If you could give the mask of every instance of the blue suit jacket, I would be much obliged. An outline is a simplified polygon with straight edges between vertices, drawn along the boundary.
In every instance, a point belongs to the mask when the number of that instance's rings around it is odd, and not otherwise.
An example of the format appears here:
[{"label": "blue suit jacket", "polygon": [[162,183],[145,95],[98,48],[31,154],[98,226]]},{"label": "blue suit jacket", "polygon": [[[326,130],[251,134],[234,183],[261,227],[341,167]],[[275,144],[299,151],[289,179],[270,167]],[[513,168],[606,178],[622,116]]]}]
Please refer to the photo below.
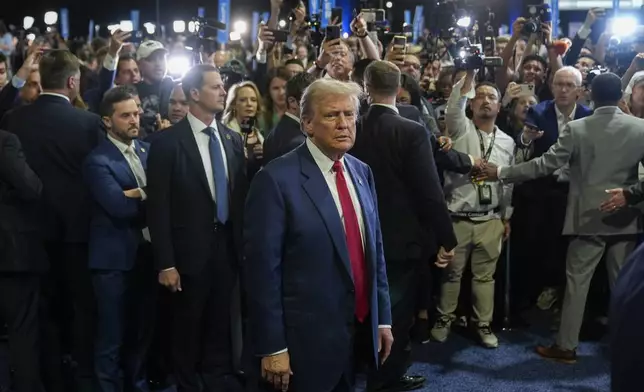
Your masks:
[{"label": "blue suit jacket", "polygon": [[[142,228],[145,227],[143,213],[143,203],[140,199],[126,198],[122,191],[138,188],[135,176],[122,153],[109,139],[104,139],[88,156],[83,165],[83,175],[94,202],[91,216],[89,246],[89,269],[129,271],[134,267],[137,250],[142,237]],[[135,150],[146,170],[149,144],[135,139]]]},{"label": "blue suit jacket", "polygon": [[[557,140],[559,136],[558,122],[555,108],[555,104],[553,100],[546,100],[534,106],[528,111],[525,123],[536,125],[540,130],[544,132],[543,136],[534,142],[534,158],[543,155]],[[592,114],[592,110],[585,106],[577,103],[575,114],[575,119],[583,118]]]},{"label": "blue suit jacket", "polygon": [[620,272],[619,276],[612,290],[612,297],[610,307],[609,329],[610,333],[611,392],[631,392],[641,390],[641,381],[644,370],[644,358],[641,354],[644,350],[644,342],[641,337],[644,326],[644,286],[644,245],[640,245],[628,259]]},{"label": "blue suit jacket", "polygon": [[[251,331],[255,353],[260,357],[288,348],[293,372],[294,390],[312,392],[332,390],[350,365],[353,350],[352,339],[354,333],[355,293],[344,230],[336,205],[320,170],[305,143],[293,151],[271,162],[255,176],[247,198],[244,227],[244,262]],[[368,166],[350,155],[345,155],[344,161],[360,200],[365,230],[365,254],[368,276],[370,308],[370,327],[372,334],[374,363],[378,363],[377,342],[377,325],[392,324],[387,278],[373,176]]]}]

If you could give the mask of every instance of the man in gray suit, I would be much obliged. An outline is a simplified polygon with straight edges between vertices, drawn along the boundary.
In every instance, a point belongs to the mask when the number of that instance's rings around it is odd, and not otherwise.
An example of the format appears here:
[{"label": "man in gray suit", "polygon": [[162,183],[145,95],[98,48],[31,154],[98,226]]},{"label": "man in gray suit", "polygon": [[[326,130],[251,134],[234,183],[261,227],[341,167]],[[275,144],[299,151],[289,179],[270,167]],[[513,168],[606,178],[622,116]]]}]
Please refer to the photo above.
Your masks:
[{"label": "man in gray suit", "polygon": [[555,144],[541,157],[521,164],[498,168],[489,163],[484,171],[488,179],[497,178],[504,182],[513,183],[548,175],[568,163],[570,167],[570,186],[563,235],[571,235],[566,264],[567,283],[561,322],[556,342],[552,347],[537,346],[537,352],[543,357],[566,363],[576,363],[576,349],[584,313],[586,299],[594,270],[605,253],[609,282],[612,287],[624,262],[635,246],[636,236],[641,230],[639,223],[640,211],[633,208],[599,208],[608,197],[607,189],[628,188],[638,182],[638,165],[644,158],[644,120],[624,114],[617,106],[622,95],[620,78],[614,74],[608,73],[596,77],[592,84],[592,96],[596,109],[594,114],[585,118],[569,122]]}]

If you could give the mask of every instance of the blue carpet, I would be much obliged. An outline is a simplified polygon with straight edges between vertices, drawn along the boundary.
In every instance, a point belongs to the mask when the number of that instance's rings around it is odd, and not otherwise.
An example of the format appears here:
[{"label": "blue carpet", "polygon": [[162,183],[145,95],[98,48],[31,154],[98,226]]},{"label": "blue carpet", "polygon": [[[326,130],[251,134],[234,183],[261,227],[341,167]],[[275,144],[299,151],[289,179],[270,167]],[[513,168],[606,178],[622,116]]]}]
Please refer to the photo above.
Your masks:
[{"label": "blue carpet", "polygon": [[[499,349],[491,350],[480,347],[471,339],[454,332],[444,344],[432,343],[414,347],[414,363],[408,374],[424,375],[428,380],[426,386],[418,391],[484,392],[605,392],[610,390],[609,366],[607,358],[607,346],[603,343],[582,343],[578,351],[578,362],[574,365],[566,365],[542,359],[533,351],[537,343],[550,343],[552,337],[542,313],[538,318],[539,323],[528,330],[519,330],[498,332],[500,343]],[[0,387],[6,385],[7,377],[7,358],[6,347],[0,347]],[[170,388],[167,392],[174,392],[174,388]]]}]

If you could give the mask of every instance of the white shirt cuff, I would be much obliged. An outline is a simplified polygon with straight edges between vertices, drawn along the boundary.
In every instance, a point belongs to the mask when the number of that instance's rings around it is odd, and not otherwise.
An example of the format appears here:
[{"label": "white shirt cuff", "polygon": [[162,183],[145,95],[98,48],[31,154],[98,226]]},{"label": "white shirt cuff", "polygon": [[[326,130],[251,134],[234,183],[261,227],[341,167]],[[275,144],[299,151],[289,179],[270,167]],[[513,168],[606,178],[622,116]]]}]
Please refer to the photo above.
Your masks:
[{"label": "white shirt cuff", "polygon": [[141,195],[141,200],[144,201],[147,199],[147,195],[143,189],[142,188],[138,188],[139,191]]},{"label": "white shirt cuff", "polygon": [[[475,96],[476,74],[479,72],[477,71],[476,71],[470,87],[467,93],[463,95],[461,95],[461,99],[463,97],[470,99],[473,99]],[[454,87],[454,89],[460,92],[465,82],[465,75],[463,78],[458,81]]]},{"label": "white shirt cuff", "polygon": [[498,166],[497,169],[497,176],[498,180],[502,182],[501,173],[502,166]]},{"label": "white shirt cuff", "polygon": [[27,82],[16,75],[15,74],[12,78],[11,82],[14,88],[15,87],[17,89],[21,89],[26,83]]},{"label": "white shirt cuff", "polygon": [[110,71],[115,71],[117,67],[118,59],[118,57],[114,58],[108,52],[105,57],[103,64],[103,67]]},{"label": "white shirt cuff", "polygon": [[289,350],[286,348],[284,349],[271,354],[261,356],[264,357],[268,357],[273,356],[287,352]]},{"label": "white shirt cuff", "polygon": [[169,268],[161,270],[161,272],[165,272],[177,269],[174,267],[170,267],[172,268]]},{"label": "white shirt cuff", "polygon": [[257,62],[261,64],[265,64],[267,61],[267,52],[264,50],[258,50],[256,57]]},{"label": "white shirt cuff", "polygon": [[471,162],[471,165],[474,166],[475,164],[475,158],[471,155],[468,154],[468,156]]},{"label": "white shirt cuff", "polygon": [[524,137],[524,136],[523,132],[520,137],[520,140],[523,146],[528,147],[532,144],[532,140],[528,140],[527,143]]},{"label": "white shirt cuff", "polygon": [[578,29],[577,36],[581,39],[586,40],[590,35],[592,31],[591,27],[587,26],[584,23],[579,30]]},{"label": "white shirt cuff", "polygon": [[390,325],[378,325],[378,328],[381,329],[390,329],[393,327]]}]

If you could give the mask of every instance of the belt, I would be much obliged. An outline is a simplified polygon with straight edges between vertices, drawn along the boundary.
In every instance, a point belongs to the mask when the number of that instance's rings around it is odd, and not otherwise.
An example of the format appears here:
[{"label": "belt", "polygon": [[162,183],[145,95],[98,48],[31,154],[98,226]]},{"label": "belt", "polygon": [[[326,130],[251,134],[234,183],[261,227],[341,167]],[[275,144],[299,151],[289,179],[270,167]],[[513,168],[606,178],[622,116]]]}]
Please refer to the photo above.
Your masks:
[{"label": "belt", "polygon": [[492,210],[483,212],[469,212],[465,211],[455,212],[450,212],[452,217],[467,218],[474,218],[491,216],[500,212],[500,207],[497,207]]}]

